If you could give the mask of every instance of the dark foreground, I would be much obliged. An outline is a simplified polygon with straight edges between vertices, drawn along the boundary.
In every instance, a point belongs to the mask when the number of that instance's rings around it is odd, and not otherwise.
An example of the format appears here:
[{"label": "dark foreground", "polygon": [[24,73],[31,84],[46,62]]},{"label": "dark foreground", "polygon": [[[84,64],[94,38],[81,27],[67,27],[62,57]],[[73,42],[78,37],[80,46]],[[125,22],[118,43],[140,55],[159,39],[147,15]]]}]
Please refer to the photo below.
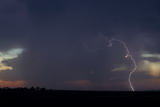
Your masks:
[{"label": "dark foreground", "polygon": [[72,105],[76,104],[75,107],[78,105],[83,105],[87,103],[88,104],[92,105],[96,104],[111,105],[124,104],[126,105],[131,104],[133,107],[133,105],[144,104],[160,105],[160,93],[159,91],[155,91],[137,92],[127,92],[101,91],[73,91],[55,90],[35,89],[29,89],[23,88],[11,89],[8,88],[4,89],[0,89],[0,103],[8,102],[4,104],[21,104],[25,105],[36,104],[42,105],[40,104],[51,105],[49,104],[55,105],[59,105],[68,104],[72,104]]}]

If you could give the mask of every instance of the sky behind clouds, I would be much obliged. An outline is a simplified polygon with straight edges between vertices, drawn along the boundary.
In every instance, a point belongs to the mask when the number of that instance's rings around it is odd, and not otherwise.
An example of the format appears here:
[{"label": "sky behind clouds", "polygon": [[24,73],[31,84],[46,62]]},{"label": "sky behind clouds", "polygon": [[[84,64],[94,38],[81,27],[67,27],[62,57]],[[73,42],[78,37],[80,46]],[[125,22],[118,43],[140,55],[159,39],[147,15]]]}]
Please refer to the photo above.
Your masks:
[{"label": "sky behind clouds", "polygon": [[[138,66],[137,71],[132,75],[132,80],[135,90],[155,90],[160,89],[160,72],[159,64],[160,65],[159,57],[160,53],[159,43],[160,37],[159,38],[160,30],[160,9],[158,0],[1,0],[0,3],[0,52],[6,53],[10,50],[19,49],[26,50],[17,55],[19,56],[11,60],[7,60],[14,70],[6,70],[0,73],[0,80],[7,84],[9,83],[6,81],[20,81],[21,85],[17,82],[17,86],[22,86],[22,84],[28,87],[33,86],[37,86],[56,89],[67,89],[90,90],[131,90],[127,82],[128,75],[133,69],[133,62],[129,59],[124,57],[126,52],[123,46],[117,42],[113,42],[113,46],[109,48],[109,44],[107,40],[114,38],[118,39],[126,43],[129,48],[131,53],[135,59]],[[5,85],[0,85],[1,88]]]}]

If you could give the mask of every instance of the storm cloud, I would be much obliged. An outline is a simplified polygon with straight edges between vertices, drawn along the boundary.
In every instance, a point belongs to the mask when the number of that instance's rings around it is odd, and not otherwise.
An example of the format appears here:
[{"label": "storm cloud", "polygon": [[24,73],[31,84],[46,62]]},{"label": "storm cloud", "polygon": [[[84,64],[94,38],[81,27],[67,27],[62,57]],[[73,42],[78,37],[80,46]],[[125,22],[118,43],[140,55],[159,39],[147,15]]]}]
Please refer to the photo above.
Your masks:
[{"label": "storm cloud", "polygon": [[[159,32],[160,26],[160,10],[159,6],[160,2],[156,0],[91,0],[19,0],[1,0],[0,3],[0,51],[6,52],[11,49],[25,49],[25,51],[16,58],[8,61],[14,68],[14,72],[0,72],[0,80],[7,81],[25,81],[27,87],[33,86],[37,86],[56,89],[72,89],[107,90],[130,90],[127,81],[128,75],[133,68],[133,64],[130,60],[125,58],[126,52],[124,48],[121,44],[114,42],[112,49],[108,47],[109,44],[107,40],[114,38],[118,39],[126,43],[137,63],[139,68],[134,74],[132,79],[133,83],[137,90],[148,90],[152,89],[154,79],[152,78],[154,70],[150,69],[149,72],[146,68],[142,70],[140,66],[149,66],[157,64],[154,60],[147,59],[150,57],[159,57],[160,50],[159,48],[160,42]],[[151,81],[152,85],[148,86],[143,81]],[[144,63],[145,58],[146,59],[153,62]],[[155,81],[159,81],[159,77],[156,77]],[[159,58],[155,60],[159,63]],[[144,52],[150,52],[145,55]],[[159,70],[155,71],[159,74]],[[137,84],[139,80],[141,84]]]}]

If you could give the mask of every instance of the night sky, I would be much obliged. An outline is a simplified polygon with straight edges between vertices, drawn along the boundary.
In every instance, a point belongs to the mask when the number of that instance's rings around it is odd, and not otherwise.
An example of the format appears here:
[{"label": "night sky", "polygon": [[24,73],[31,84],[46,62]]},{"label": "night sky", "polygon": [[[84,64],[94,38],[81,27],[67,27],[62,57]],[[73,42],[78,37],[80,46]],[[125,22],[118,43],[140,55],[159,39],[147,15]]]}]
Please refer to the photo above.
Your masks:
[{"label": "night sky", "polygon": [[160,90],[160,31],[160,0],[0,0],[0,87],[43,87],[51,89],[70,90],[108,90],[117,91],[122,90],[127,91],[131,90],[128,83],[128,75],[134,68],[133,62],[129,58],[125,58],[126,51],[122,44],[115,41],[113,42],[112,47],[108,47],[109,43],[108,40],[114,38],[125,42],[136,62],[138,67],[132,76],[131,80],[135,90]]}]

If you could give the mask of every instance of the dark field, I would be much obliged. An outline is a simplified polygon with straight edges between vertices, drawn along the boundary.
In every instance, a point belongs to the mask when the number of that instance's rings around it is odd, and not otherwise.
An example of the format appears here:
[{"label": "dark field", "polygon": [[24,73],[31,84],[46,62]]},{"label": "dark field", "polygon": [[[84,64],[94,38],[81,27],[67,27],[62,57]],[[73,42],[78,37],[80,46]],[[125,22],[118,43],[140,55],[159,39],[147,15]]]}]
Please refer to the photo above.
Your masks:
[{"label": "dark field", "polygon": [[75,91],[55,90],[49,90],[37,88],[33,88],[29,89],[25,88],[15,88],[17,89],[3,88],[5,89],[0,89],[0,101],[1,103],[6,102],[5,104],[18,104],[29,105],[34,103],[35,104],[50,104],[54,105],[60,104],[58,105],[68,104],[72,104],[72,106],[75,102],[78,105],[88,104],[92,105],[96,104],[111,105],[123,104],[127,105],[129,104],[133,105],[142,104],[159,104],[160,106],[160,92],[156,91],[135,92],[119,91],[95,91]]}]

